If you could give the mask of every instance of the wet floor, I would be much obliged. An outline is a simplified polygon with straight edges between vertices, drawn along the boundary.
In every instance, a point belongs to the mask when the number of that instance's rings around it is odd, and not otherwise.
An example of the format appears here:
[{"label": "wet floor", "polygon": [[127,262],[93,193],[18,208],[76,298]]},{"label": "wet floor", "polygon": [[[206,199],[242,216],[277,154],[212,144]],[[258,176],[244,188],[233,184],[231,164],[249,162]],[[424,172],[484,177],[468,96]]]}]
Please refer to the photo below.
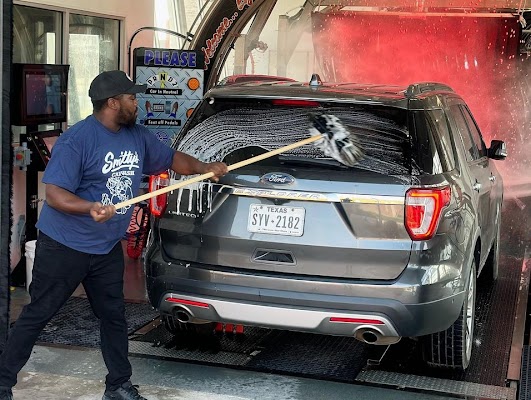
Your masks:
[{"label": "wet floor", "polygon": [[[299,400],[318,399],[351,400],[355,399],[380,400],[443,400],[449,398],[421,393],[406,392],[360,385],[343,384],[318,380],[254,372],[152,359],[131,357],[133,368],[133,383],[138,384],[141,392],[150,400],[241,400],[245,399],[268,400]],[[106,371],[99,352],[95,350],[84,350],[37,346],[28,363],[19,376],[19,382],[14,391],[15,400],[90,400],[101,399],[103,391],[103,381]]]}]

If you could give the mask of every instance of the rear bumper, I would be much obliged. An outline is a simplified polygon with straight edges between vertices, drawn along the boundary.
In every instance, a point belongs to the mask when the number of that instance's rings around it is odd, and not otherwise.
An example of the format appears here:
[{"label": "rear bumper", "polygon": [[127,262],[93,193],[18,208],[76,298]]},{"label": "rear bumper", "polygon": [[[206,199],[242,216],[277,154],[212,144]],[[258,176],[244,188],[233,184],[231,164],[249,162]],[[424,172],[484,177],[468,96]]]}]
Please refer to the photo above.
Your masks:
[{"label": "rear bumper", "polygon": [[209,297],[207,298],[173,293],[173,291],[165,294],[160,304],[160,311],[164,314],[175,314],[177,310],[186,312],[190,317],[192,322],[198,320],[219,321],[265,327],[344,336],[353,336],[356,330],[364,328],[370,328],[377,331],[383,336],[399,337],[399,336],[389,319],[382,315],[370,315],[362,313],[348,312],[340,312],[336,310],[321,310],[297,308],[266,304],[255,304],[243,302],[222,300]]},{"label": "rear bumper", "polygon": [[416,337],[445,330],[456,320],[461,310],[465,295],[460,284],[460,275],[445,283],[438,282],[428,285],[422,285],[403,282],[412,280],[410,274],[406,273],[398,281],[382,283],[366,283],[347,281],[323,281],[289,277],[266,276],[230,271],[209,270],[202,266],[170,264],[164,261],[156,251],[146,258],[146,270],[148,294],[152,305],[165,314],[172,314],[179,310],[184,310],[196,319],[335,335],[352,336],[356,330],[368,326],[386,336]]}]

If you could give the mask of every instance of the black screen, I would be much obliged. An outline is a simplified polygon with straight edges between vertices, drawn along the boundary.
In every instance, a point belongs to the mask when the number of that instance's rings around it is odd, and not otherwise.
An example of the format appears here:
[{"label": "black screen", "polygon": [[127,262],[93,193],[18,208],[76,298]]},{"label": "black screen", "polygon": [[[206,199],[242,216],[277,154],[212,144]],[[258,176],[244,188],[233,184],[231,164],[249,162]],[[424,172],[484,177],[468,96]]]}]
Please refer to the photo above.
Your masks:
[{"label": "black screen", "polygon": [[28,72],[26,75],[26,108],[28,116],[43,115],[43,114],[50,115],[63,113],[61,97],[61,76],[56,73],[34,72]]},{"label": "black screen", "polygon": [[69,65],[19,64],[13,64],[13,78],[14,82],[12,94],[12,120],[14,125],[34,125],[59,122],[66,122],[67,118],[67,104],[66,99]]}]

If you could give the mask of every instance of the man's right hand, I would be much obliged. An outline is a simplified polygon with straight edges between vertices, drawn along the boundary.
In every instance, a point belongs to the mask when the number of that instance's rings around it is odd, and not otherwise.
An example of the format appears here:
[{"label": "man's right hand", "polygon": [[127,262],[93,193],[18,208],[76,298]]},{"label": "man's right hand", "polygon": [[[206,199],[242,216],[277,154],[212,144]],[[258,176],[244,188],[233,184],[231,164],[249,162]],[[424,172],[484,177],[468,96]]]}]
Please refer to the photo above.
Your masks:
[{"label": "man's right hand", "polygon": [[114,216],[116,212],[116,208],[112,205],[107,205],[105,206],[98,202],[94,202],[91,207],[90,214],[95,221],[101,223],[105,222]]},{"label": "man's right hand", "polygon": [[209,163],[203,163],[200,173],[203,174],[210,172],[211,172],[215,175],[210,179],[215,182],[218,182],[220,177],[224,176],[228,171],[227,166],[225,163],[221,162],[213,162]]}]

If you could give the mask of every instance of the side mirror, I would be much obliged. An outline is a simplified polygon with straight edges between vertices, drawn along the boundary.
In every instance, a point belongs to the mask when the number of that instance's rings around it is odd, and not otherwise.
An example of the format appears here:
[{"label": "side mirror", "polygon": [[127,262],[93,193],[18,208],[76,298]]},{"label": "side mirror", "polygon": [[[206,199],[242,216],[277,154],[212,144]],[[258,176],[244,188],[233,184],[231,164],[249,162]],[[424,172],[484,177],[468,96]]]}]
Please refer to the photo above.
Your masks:
[{"label": "side mirror", "polygon": [[504,141],[497,140],[493,140],[492,139],[490,148],[488,150],[488,157],[495,160],[504,160],[507,156],[507,147]]}]

